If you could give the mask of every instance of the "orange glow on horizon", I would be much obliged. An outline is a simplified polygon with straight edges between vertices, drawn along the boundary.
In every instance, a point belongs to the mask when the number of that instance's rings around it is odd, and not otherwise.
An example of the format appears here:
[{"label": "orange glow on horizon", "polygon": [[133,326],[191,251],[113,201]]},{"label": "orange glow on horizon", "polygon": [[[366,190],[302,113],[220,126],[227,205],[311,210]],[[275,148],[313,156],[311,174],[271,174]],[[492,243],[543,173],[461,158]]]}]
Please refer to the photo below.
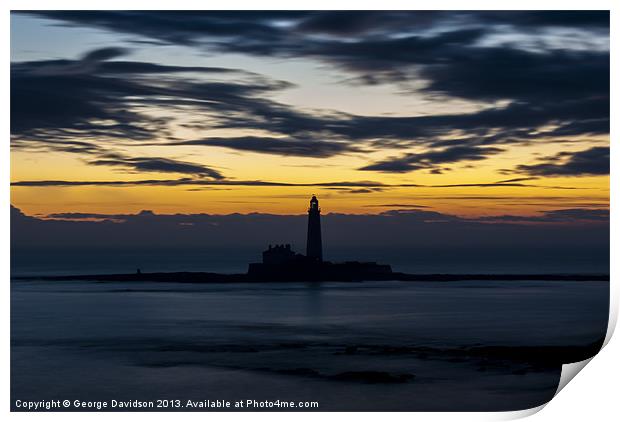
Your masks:
[{"label": "orange glow on horizon", "polygon": [[[502,170],[535,160],[537,156],[548,156],[567,149],[564,145],[550,143],[532,147],[516,147],[485,160],[451,166],[451,170],[438,174],[421,171],[405,173],[384,173],[356,170],[369,161],[369,157],[355,154],[318,159],[232,152],[223,148],[193,148],[177,150],[177,158],[200,163],[216,168],[231,182],[256,180],[297,184],[336,182],[369,182],[378,186],[249,186],[224,185],[130,186],[95,186],[47,187],[13,186],[11,190],[11,203],[30,215],[44,215],[63,212],[77,212],[123,214],[134,213],[147,209],[161,214],[178,213],[206,213],[215,214],[248,213],[300,214],[305,212],[306,202],[313,192],[320,196],[325,212],[360,214],[377,213],[392,209],[418,209],[462,216],[503,215],[534,215],[541,211],[563,208],[609,208],[609,176],[569,177],[545,177],[519,182],[520,186],[478,186],[523,177],[519,175],[502,174]],[[133,173],[123,169],[91,165],[72,154],[12,151],[12,181],[55,180],[82,181],[114,181],[173,180],[189,176],[181,174]],[[392,152],[378,151],[371,160],[392,156]],[[573,150],[584,149],[582,144]],[[151,155],[161,152],[150,150]]]}]

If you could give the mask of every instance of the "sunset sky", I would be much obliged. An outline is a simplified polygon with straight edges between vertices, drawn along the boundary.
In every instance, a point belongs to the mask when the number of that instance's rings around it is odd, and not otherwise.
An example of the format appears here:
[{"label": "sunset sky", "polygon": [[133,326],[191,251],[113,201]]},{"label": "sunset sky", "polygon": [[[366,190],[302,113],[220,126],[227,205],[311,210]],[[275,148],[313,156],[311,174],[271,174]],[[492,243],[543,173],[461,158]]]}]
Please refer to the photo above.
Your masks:
[{"label": "sunset sky", "polygon": [[609,209],[609,13],[603,12],[126,12],[13,12],[11,22],[11,203],[27,214],[43,216],[54,213],[134,213],[147,209],[159,213],[304,213],[311,193],[319,195],[324,212],[364,214],[397,209],[420,209],[467,217],[538,214],[559,209]]}]

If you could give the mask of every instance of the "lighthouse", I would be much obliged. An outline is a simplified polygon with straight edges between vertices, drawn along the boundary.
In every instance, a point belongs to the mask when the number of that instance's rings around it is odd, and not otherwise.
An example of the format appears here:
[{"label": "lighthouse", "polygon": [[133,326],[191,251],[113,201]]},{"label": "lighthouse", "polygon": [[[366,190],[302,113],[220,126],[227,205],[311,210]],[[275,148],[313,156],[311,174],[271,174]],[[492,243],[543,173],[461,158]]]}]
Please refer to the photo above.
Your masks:
[{"label": "lighthouse", "polygon": [[262,263],[249,263],[247,277],[252,281],[351,281],[374,280],[394,280],[390,266],[371,262],[349,261],[340,263],[336,263],[323,260],[319,202],[315,195],[312,195],[308,212],[308,226],[306,252],[305,256],[294,251],[290,244],[272,245],[262,253]]},{"label": "lighthouse", "polygon": [[322,245],[319,202],[315,195],[313,195],[310,201],[310,206],[308,210],[308,223],[307,242],[306,253],[307,257],[315,260],[321,262],[323,258],[322,251]]}]

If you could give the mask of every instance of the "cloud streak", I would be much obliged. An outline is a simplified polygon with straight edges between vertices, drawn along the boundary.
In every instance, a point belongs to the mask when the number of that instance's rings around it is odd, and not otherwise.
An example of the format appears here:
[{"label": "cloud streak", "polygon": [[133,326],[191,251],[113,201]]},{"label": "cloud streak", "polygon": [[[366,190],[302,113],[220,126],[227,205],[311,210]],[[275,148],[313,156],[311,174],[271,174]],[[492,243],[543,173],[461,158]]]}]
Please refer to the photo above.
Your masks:
[{"label": "cloud streak", "polygon": [[527,165],[518,165],[514,172],[536,176],[587,176],[608,175],[610,168],[610,154],[609,147],[594,147],[589,149],[576,152],[562,152],[554,156],[548,158],[537,164]]},{"label": "cloud streak", "polygon": [[124,169],[128,169],[137,173],[145,172],[166,173],[177,173],[203,176],[217,180],[223,179],[225,177],[218,171],[203,165],[165,158],[157,157],[127,157],[120,154],[109,153],[87,163],[98,166],[104,166],[119,167]]},{"label": "cloud streak", "polygon": [[467,187],[494,188],[498,187],[525,188],[537,187],[545,189],[556,189],[560,190],[571,189],[587,189],[567,186],[550,186],[515,183],[492,182],[488,183],[454,184],[432,185],[428,184],[400,183],[389,184],[373,181],[334,181],[307,183],[300,183],[257,180],[239,180],[223,179],[211,176],[214,179],[198,179],[189,177],[173,179],[113,180],[104,181],[100,180],[26,180],[10,182],[13,187],[62,187],[85,186],[113,186],[120,187],[143,186],[229,186],[284,187],[307,187],[344,188],[351,193],[368,193],[395,188],[448,188]]},{"label": "cloud streak", "polygon": [[306,139],[263,137],[246,136],[244,137],[236,137],[222,138],[216,137],[197,140],[192,140],[176,142],[172,142],[168,145],[181,146],[202,146],[221,147],[236,150],[268,154],[273,154],[285,156],[295,156],[317,158],[323,158],[346,153],[360,153],[365,151],[362,148],[346,141],[337,141]]},{"label": "cloud streak", "polygon": [[490,156],[504,151],[500,148],[486,147],[478,147],[458,146],[439,150],[433,150],[423,153],[417,154],[413,153],[398,157],[388,159],[360,168],[360,170],[371,171],[377,171],[391,173],[400,173],[423,169],[438,169],[442,164],[453,163],[463,161],[478,161],[487,159]]}]

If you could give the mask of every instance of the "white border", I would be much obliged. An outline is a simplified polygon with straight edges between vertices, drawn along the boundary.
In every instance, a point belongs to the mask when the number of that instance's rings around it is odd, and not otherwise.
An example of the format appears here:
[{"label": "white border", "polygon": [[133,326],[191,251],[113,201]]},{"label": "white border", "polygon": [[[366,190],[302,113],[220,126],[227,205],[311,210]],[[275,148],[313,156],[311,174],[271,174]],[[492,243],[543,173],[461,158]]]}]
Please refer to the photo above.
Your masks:
[{"label": "white border", "polygon": [[[0,26],[2,35],[2,51],[6,61],[2,67],[2,110],[0,119],[6,143],[2,151],[2,168],[6,176],[1,192],[5,199],[1,222],[5,240],[1,246],[1,259],[4,278],[2,307],[3,311],[2,360],[5,369],[0,391],[4,412],[9,413],[9,376],[10,303],[9,280],[10,276],[9,217],[10,190],[8,182],[10,178],[9,129],[9,114],[10,10],[43,9],[71,9],[88,10],[107,9],[164,10],[180,9],[247,10],[260,9],[309,10],[313,9],[368,10],[406,9],[429,10],[482,10],[611,10],[612,75],[618,75],[616,39],[619,20],[617,15],[620,2],[609,0],[576,1],[572,0],[503,0],[499,1],[479,0],[443,0],[423,1],[384,0],[380,2],[319,0],[276,1],[268,0],[253,2],[249,0],[203,1],[179,0],[172,1],[154,0],[92,0],[87,2],[73,0],[39,1],[33,0],[11,1],[2,2],[3,12]],[[616,389],[619,370],[617,358],[620,354],[617,340],[610,342],[588,365],[588,369],[551,401],[545,410],[533,416],[541,420],[582,420],[586,418],[597,420],[616,420],[619,415]],[[183,418],[203,421],[207,419],[227,420],[248,417],[259,420],[286,421],[292,417],[299,421],[313,421],[317,418],[349,419],[353,418],[357,421],[374,421],[380,415],[376,413],[286,413],[197,413],[183,414]],[[537,413],[542,407],[519,412],[487,413],[391,413],[384,415],[394,421],[409,421],[413,418],[432,421],[513,419]],[[8,416],[16,420],[39,418],[82,421],[85,417],[89,420],[148,418],[153,421],[168,421],[171,417],[178,418],[180,414],[158,413],[144,414],[90,413],[86,416],[81,413],[12,413]],[[618,283],[614,280],[618,267],[611,259],[611,301],[610,322],[606,339],[608,343],[616,323],[618,314]],[[611,257],[617,256],[618,224],[612,213],[611,224]],[[611,116],[617,116],[618,86],[616,80],[612,79]],[[611,160],[612,169],[618,160],[618,155],[612,147]],[[611,208],[616,209],[618,204],[612,188]],[[611,188],[617,187],[617,175],[612,171]],[[611,134],[617,134],[617,126],[612,119]]]}]

